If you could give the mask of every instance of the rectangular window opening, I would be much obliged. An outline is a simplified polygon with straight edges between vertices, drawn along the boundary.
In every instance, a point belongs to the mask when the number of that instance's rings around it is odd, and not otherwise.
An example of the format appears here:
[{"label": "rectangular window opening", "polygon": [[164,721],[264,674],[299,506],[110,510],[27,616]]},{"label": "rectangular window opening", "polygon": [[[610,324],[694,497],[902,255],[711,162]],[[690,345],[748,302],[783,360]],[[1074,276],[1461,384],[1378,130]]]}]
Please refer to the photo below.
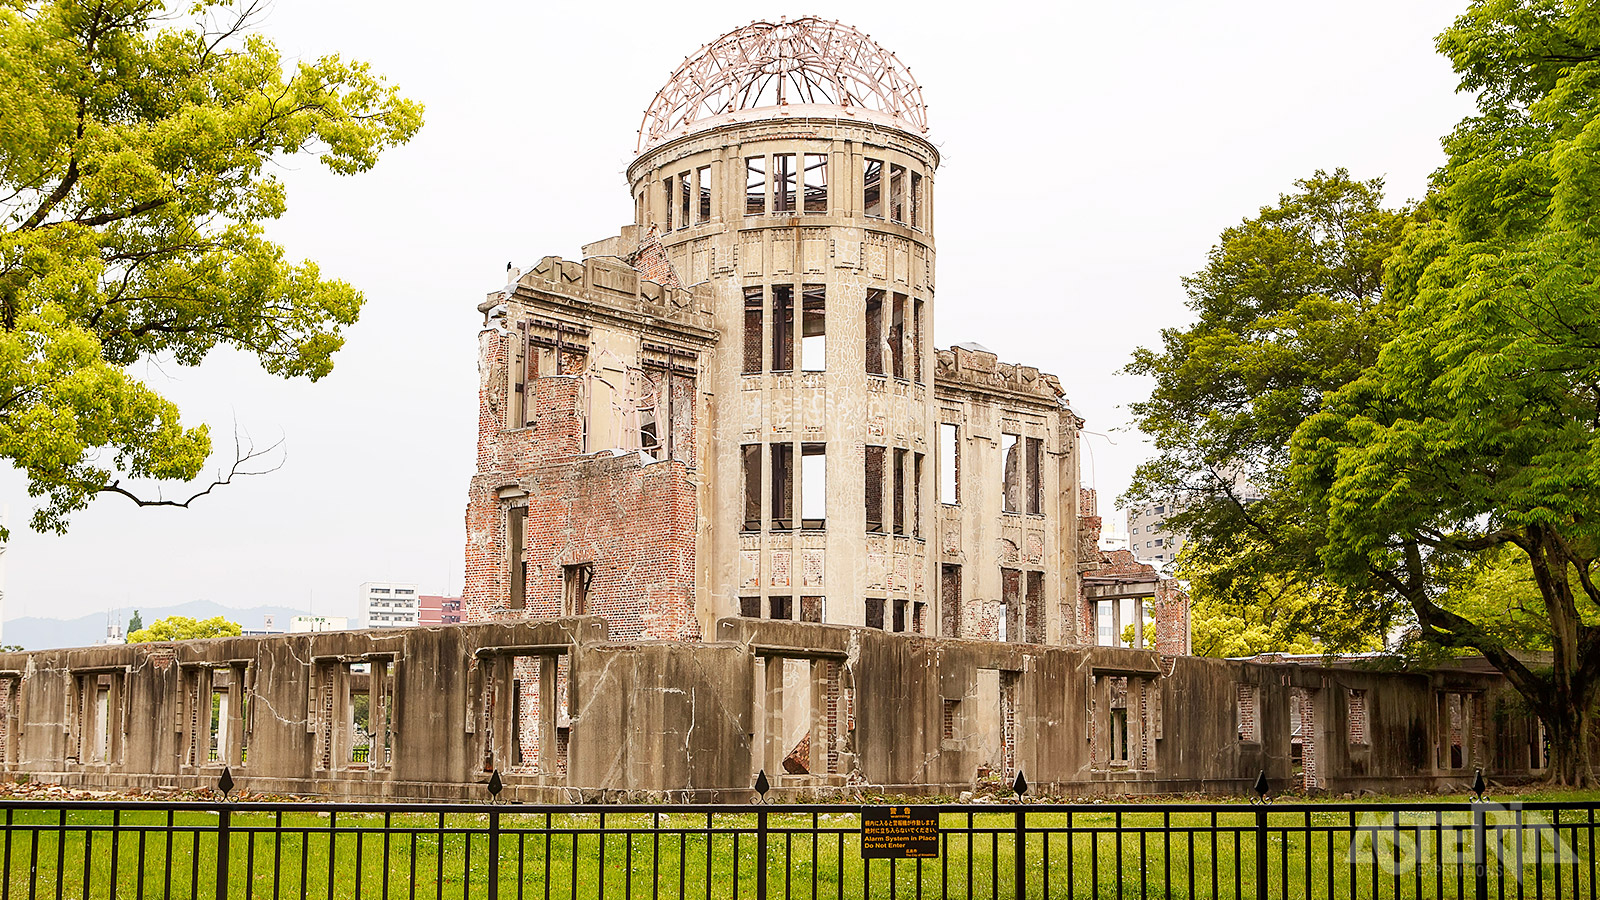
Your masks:
[{"label": "rectangular window opening", "polygon": [[1249,684],[1238,684],[1237,689],[1237,704],[1238,738],[1241,742],[1259,742],[1260,737],[1259,726],[1259,710],[1257,686]]},{"label": "rectangular window opening", "polygon": [[563,604],[564,614],[570,616],[588,615],[592,581],[594,572],[593,563],[580,563],[563,566]]},{"label": "rectangular window opening", "polygon": [[921,634],[925,633],[925,612],[926,604],[922,602],[912,602],[912,629],[913,633]]},{"label": "rectangular window opening", "polygon": [[744,288],[745,305],[743,343],[743,374],[757,374],[763,371],[764,288],[759,285]]},{"label": "rectangular window opening", "polygon": [[912,504],[911,530],[913,538],[922,538],[922,531],[921,527],[922,515],[923,471],[925,454],[919,453],[913,453],[911,486]]},{"label": "rectangular window opening", "polygon": [[825,598],[820,596],[801,596],[801,621],[811,623],[821,623],[825,621]]},{"label": "rectangular window opening", "polygon": [[906,535],[906,474],[909,450],[895,448],[893,467],[893,534]]},{"label": "rectangular window opening", "polygon": [[910,175],[909,214],[909,223],[913,228],[920,229],[924,227],[922,219],[922,188],[923,178],[919,173],[913,171]]},{"label": "rectangular window opening", "polygon": [[1024,615],[1021,596],[1022,574],[1020,570],[1001,568],[1002,603],[1004,610],[1005,640],[1020,642],[1025,641],[1024,624]]},{"label": "rectangular window opening", "polygon": [[747,444],[742,446],[743,473],[745,492],[744,531],[759,531],[761,527],[761,496],[762,466],[761,451],[763,444]]},{"label": "rectangular window opening", "polygon": [[865,325],[866,345],[865,349],[866,373],[876,375],[886,375],[884,366],[885,352],[883,329],[883,313],[885,292],[881,290],[869,290],[866,297],[865,316]]},{"label": "rectangular window opening", "polygon": [[793,370],[794,342],[794,289],[792,285],[771,285],[772,299],[772,339],[771,372],[785,372]]},{"label": "rectangular window opening", "polygon": [[692,173],[686,171],[679,175],[680,228],[688,228],[691,224],[691,211],[695,202],[694,189],[692,182]]},{"label": "rectangular window opening", "polygon": [[1044,573],[1039,571],[1027,571],[1025,575],[1026,584],[1024,617],[1027,643],[1045,644],[1044,613]]},{"label": "rectangular window opening", "polygon": [[943,637],[961,637],[961,613],[962,607],[961,584],[961,566],[946,564],[941,566],[940,577],[940,632]]},{"label": "rectangular window opening", "polygon": [[865,623],[867,627],[876,628],[881,630],[884,628],[885,598],[865,598]]},{"label": "rectangular window opening", "polygon": [[913,309],[911,335],[911,349],[913,376],[916,383],[920,384],[924,383],[923,376],[922,355],[923,301],[918,299],[913,301]]},{"label": "rectangular window opening", "polygon": [[1027,513],[1042,516],[1044,504],[1044,489],[1042,477],[1043,461],[1043,439],[1030,437],[1026,441],[1027,495]]},{"label": "rectangular window opening", "polygon": [[739,598],[740,609],[739,613],[741,617],[752,618],[760,618],[761,597],[757,596],[743,596]]},{"label": "rectangular window opening", "polygon": [[959,713],[960,701],[946,698],[943,702],[943,719],[942,738],[946,741],[952,741],[956,739],[956,724]]},{"label": "rectangular window opening", "polygon": [[870,533],[882,533],[884,529],[883,489],[885,481],[885,461],[886,447],[867,445],[865,449],[864,484],[866,515],[866,530]]},{"label": "rectangular window opening", "polygon": [[895,378],[906,378],[906,370],[904,357],[905,329],[905,316],[906,296],[895,293],[893,300],[890,326],[887,339],[891,358],[891,371]]},{"label": "rectangular window opening", "polygon": [[802,292],[801,358],[802,369],[806,371],[823,371],[826,367],[826,318],[825,285],[803,285]]},{"label": "rectangular window opening", "polygon": [[802,529],[821,529],[825,527],[827,490],[826,445],[821,443],[802,444],[801,483],[801,507]]},{"label": "rectangular window opening", "polygon": [[958,426],[954,424],[941,423],[939,427],[940,497],[941,502],[947,504],[955,504],[959,502],[959,455]]},{"label": "rectangular window opening", "polygon": [[790,620],[792,616],[792,598],[788,596],[770,596],[769,601],[769,618],[776,620]]},{"label": "rectangular window opening", "polygon": [[1018,513],[1022,511],[1023,491],[1022,478],[1024,474],[1018,447],[1019,439],[1015,434],[1002,434],[1001,443],[1001,455],[1003,463],[1003,511],[1007,513]]},{"label": "rectangular window opening", "polygon": [[1364,745],[1368,743],[1367,734],[1366,691],[1349,688],[1347,695],[1348,741],[1352,745]]},{"label": "rectangular window opening", "polygon": [[795,473],[793,465],[794,445],[787,443],[770,444],[771,460],[771,526],[773,530],[789,530],[793,528],[794,482]]},{"label": "rectangular window opening", "polygon": [[702,223],[709,221],[712,215],[712,196],[710,184],[710,167],[701,167],[696,170],[696,193],[698,201],[697,212],[697,222]]},{"label": "rectangular window opening", "polygon": [[509,585],[509,596],[508,607],[512,609],[523,609],[525,605],[525,596],[527,576],[527,564],[524,551],[525,543],[527,507],[519,506],[508,509]]},{"label": "rectangular window opening", "polygon": [[828,204],[827,165],[828,158],[826,154],[805,154],[804,191],[804,213],[826,213]]},{"label": "rectangular window opening", "polygon": [[796,169],[796,156],[792,154],[775,154],[773,158],[774,162],[774,212],[792,214],[796,211],[797,178],[799,174]]},{"label": "rectangular window opening", "polygon": [[882,161],[868,158],[864,160],[863,197],[863,211],[865,216],[883,218],[882,189]]},{"label": "rectangular window opening", "polygon": [[766,158],[762,156],[746,158],[746,215],[763,215],[766,211]]},{"label": "rectangular window opening", "polygon": [[663,195],[663,208],[664,212],[663,231],[668,233],[674,229],[674,178],[669,176],[662,181]]},{"label": "rectangular window opening", "polygon": [[892,221],[902,223],[906,222],[905,213],[905,202],[906,170],[904,166],[890,164],[889,187],[891,215]]},{"label": "rectangular window opening", "polygon": [[903,632],[907,630],[907,601],[902,599],[897,599],[893,601],[893,632]]}]

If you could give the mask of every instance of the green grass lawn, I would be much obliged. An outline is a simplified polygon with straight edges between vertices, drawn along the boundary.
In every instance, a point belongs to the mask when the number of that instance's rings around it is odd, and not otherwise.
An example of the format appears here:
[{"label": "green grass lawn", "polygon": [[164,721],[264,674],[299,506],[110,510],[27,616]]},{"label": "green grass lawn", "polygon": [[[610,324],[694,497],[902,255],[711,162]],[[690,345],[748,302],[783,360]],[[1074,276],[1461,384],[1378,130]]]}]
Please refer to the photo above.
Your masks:
[{"label": "green grass lawn", "polygon": [[[705,813],[604,812],[604,829],[634,829],[634,834],[601,833],[601,808],[589,807],[552,815],[519,812],[514,806],[501,809],[498,869],[490,861],[487,813],[338,814],[331,832],[329,814],[287,808],[280,813],[236,812],[231,816],[227,897],[450,898],[486,897],[496,871],[501,898],[754,897],[757,872],[756,815],[717,814],[708,829]],[[1447,834],[1465,835],[1467,865],[1457,866],[1454,848],[1431,839],[1434,813],[1411,813],[1391,814],[1334,809],[1291,812],[1268,808],[1268,879],[1263,893],[1256,886],[1256,809],[1220,813],[1084,807],[1068,812],[1028,812],[1024,875],[1026,897],[1113,897],[1444,897],[1471,896],[1470,816],[1454,812],[1443,819]],[[54,810],[16,810],[4,835],[2,898],[112,898],[145,898],[216,898],[218,815],[187,810],[173,815],[158,809],[114,812],[83,804],[62,815]],[[858,814],[833,808],[769,815],[768,895],[773,898],[916,897],[1015,897],[1014,806],[942,815],[943,848],[937,860],[862,863]],[[1490,816],[1490,841],[1506,862],[1489,866],[1490,895],[1564,898],[1593,896],[1594,835],[1587,821],[1575,828],[1564,813],[1559,837],[1575,855],[1562,865],[1550,865],[1554,833],[1549,827],[1517,830],[1510,812]],[[1515,838],[1522,835],[1522,893],[1518,892]]]}]

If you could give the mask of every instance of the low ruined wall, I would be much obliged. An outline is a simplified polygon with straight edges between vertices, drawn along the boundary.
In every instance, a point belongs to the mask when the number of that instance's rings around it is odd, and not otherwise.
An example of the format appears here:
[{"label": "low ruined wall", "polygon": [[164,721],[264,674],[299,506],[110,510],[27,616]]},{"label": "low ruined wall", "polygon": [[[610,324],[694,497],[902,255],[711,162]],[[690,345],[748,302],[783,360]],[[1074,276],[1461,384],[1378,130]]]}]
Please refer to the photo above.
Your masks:
[{"label": "low ruined wall", "polygon": [[598,616],[532,623],[502,623],[270,636],[0,654],[0,760],[6,776],[121,790],[211,787],[227,765],[243,790],[350,798],[483,799],[491,771],[500,770],[509,799],[586,801],[657,796],[699,801],[747,799],[756,772],[765,769],[780,795],[827,795],[867,788],[922,794],[954,794],[983,785],[1009,785],[1019,770],[1041,791],[1069,795],[1198,791],[1244,794],[1263,770],[1275,791],[1301,787],[1332,792],[1437,788],[1465,783],[1477,766],[1499,779],[1527,778],[1538,764],[1538,724],[1517,711],[1499,677],[1467,670],[1404,675],[1339,667],[1167,657],[1138,650],[937,639],[861,628],[739,619],[720,620],[712,643],[613,642]]}]

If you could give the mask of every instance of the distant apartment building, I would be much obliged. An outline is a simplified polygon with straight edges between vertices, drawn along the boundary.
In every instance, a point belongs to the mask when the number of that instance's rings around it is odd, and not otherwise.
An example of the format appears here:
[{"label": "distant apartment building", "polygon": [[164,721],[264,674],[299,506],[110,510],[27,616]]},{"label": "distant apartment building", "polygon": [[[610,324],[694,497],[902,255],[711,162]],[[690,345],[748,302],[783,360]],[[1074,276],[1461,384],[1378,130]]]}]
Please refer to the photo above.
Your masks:
[{"label": "distant apartment building", "polygon": [[461,622],[461,608],[462,598],[458,596],[428,595],[420,595],[418,624],[423,625],[454,624]]},{"label": "distant apartment building", "polygon": [[399,627],[411,627],[419,624],[419,597],[416,583],[369,582],[362,584],[360,589],[359,614],[362,626],[368,628]]},{"label": "distant apartment building", "polygon": [[1178,512],[1180,506],[1171,502],[1147,504],[1128,509],[1126,515],[1128,547],[1139,561],[1165,568],[1175,561],[1184,541],[1182,534],[1171,530],[1166,525],[1166,518]]},{"label": "distant apartment building", "polygon": [[[1184,504],[1171,500],[1163,502],[1146,504],[1126,510],[1126,519],[1128,547],[1138,560],[1169,571],[1176,560],[1185,542],[1184,534],[1167,526],[1169,518],[1184,510]],[[1261,491],[1249,482],[1239,478],[1233,488],[1246,506],[1263,498]]]}]

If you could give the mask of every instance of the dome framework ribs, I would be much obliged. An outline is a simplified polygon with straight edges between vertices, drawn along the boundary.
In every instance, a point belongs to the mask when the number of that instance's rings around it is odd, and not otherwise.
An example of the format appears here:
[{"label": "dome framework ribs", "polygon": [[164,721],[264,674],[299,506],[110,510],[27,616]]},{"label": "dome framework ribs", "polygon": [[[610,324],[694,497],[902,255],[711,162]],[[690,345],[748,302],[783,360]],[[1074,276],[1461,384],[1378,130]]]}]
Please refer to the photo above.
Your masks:
[{"label": "dome framework ribs", "polygon": [[896,56],[853,27],[815,17],[775,22],[758,21],[734,30],[703,46],[694,56],[687,57],[658,92],[645,112],[638,134],[638,153],[694,128],[697,123],[739,111],[799,105],[876,113],[919,135],[927,132],[927,118],[920,87],[909,70]]}]

